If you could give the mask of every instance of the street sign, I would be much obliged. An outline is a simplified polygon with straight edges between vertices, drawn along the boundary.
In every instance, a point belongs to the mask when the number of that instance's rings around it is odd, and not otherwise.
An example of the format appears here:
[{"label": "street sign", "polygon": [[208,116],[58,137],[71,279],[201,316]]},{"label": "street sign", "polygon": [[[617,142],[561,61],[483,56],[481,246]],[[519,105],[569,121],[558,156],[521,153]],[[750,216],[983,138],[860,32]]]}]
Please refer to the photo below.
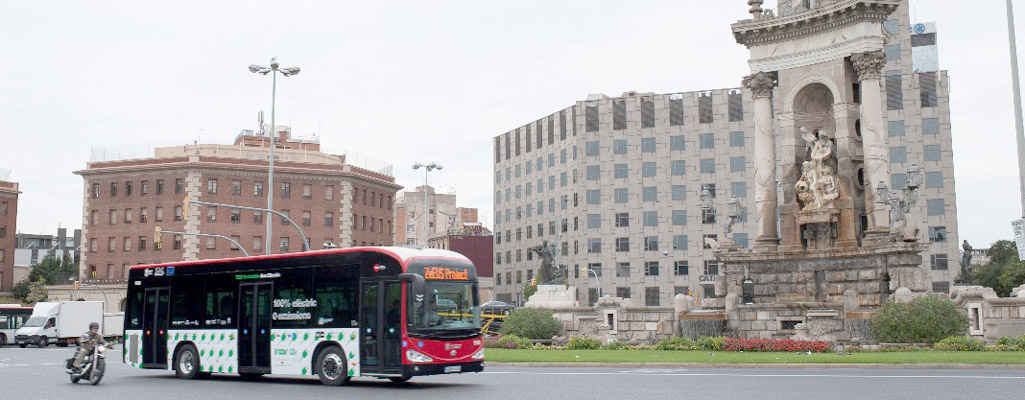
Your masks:
[{"label": "street sign", "polygon": [[1012,221],[1012,225],[1014,232],[1015,243],[1018,251],[1019,259],[1021,260],[1025,260],[1025,218],[1023,218]]}]

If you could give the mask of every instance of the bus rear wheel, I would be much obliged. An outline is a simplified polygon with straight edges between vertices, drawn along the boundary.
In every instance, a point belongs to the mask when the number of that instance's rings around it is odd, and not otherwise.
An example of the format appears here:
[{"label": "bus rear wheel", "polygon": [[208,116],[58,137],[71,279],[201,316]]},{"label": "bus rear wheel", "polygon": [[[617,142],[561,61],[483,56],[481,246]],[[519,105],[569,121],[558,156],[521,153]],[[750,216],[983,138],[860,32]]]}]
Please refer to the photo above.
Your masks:
[{"label": "bus rear wheel", "polygon": [[405,383],[409,381],[410,377],[389,377],[388,379],[392,382],[398,384],[400,384]]},{"label": "bus rear wheel", "polygon": [[315,366],[317,375],[323,384],[329,386],[339,386],[347,384],[351,378],[348,376],[347,365],[345,355],[338,346],[330,346],[322,350],[318,355]]},{"label": "bus rear wheel", "polygon": [[175,363],[174,366],[177,377],[182,379],[191,380],[199,377],[200,361],[195,346],[190,344],[186,344],[179,349],[174,359]]}]

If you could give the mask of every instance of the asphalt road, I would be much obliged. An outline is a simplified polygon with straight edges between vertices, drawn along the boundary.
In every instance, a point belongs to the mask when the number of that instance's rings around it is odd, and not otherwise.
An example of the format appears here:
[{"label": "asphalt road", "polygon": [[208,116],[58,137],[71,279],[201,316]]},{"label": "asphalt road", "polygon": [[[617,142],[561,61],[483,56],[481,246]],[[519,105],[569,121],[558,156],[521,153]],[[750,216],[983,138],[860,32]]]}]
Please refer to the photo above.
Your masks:
[{"label": "asphalt road", "polygon": [[244,381],[233,375],[215,375],[207,380],[181,381],[170,371],[132,369],[115,359],[109,363],[106,378],[96,387],[81,383],[72,385],[63,370],[63,360],[71,356],[74,348],[20,348],[8,346],[0,348],[0,398],[21,400],[42,399],[82,400],[181,399],[197,400],[210,399],[319,399],[324,398],[371,399],[413,398],[468,399],[844,399],[1021,399],[1025,394],[1025,370],[920,370],[898,369],[773,369],[558,368],[486,367],[485,373],[418,377],[405,384],[396,384],[372,378],[357,378],[347,387],[324,387],[313,377],[269,377],[253,382]]}]

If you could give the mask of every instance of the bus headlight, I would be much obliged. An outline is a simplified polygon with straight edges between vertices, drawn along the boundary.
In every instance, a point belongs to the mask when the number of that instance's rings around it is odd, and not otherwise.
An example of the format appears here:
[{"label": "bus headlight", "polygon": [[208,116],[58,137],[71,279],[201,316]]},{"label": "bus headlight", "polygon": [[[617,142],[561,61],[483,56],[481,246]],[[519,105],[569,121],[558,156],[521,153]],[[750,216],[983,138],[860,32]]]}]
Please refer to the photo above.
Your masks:
[{"label": "bus headlight", "polygon": [[423,354],[413,350],[406,350],[406,357],[410,362],[419,363],[428,363],[433,361],[432,358]]},{"label": "bus headlight", "polygon": [[473,354],[472,358],[474,359],[483,360],[484,358],[484,348],[481,348],[480,350]]}]

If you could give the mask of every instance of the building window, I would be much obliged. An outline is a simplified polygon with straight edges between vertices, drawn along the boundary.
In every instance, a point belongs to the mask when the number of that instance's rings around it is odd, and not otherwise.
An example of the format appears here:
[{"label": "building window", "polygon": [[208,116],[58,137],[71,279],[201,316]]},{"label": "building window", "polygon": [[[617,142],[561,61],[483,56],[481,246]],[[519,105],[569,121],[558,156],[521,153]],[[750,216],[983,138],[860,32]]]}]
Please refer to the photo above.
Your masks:
[{"label": "building window", "polygon": [[216,222],[217,216],[216,217],[217,211],[217,207],[213,206],[208,206],[206,209],[207,221],[210,222]]},{"label": "building window", "polygon": [[676,261],[674,267],[674,274],[678,276],[684,276],[689,275],[689,265],[688,261]]},{"label": "building window", "polygon": [[644,211],[643,214],[643,226],[652,226],[650,227],[658,226],[658,211]]},{"label": "building window", "polygon": [[703,248],[706,249],[713,249],[715,245],[717,242],[717,234],[707,234],[703,235]]},{"label": "building window", "polygon": [[641,99],[641,116],[642,128],[653,128],[655,125],[655,119],[654,102],[649,99]]},{"label": "building window", "polygon": [[613,130],[621,130],[626,129],[626,105],[624,99],[619,101],[613,101]]},{"label": "building window", "polygon": [[885,55],[886,60],[900,60],[900,47],[897,43],[893,45],[885,45],[883,50]]},{"label": "building window", "polygon": [[131,196],[133,191],[133,182],[130,181],[125,183],[125,191],[126,197]]},{"label": "building window", "polygon": [[616,219],[615,226],[618,227],[628,227],[629,225],[629,213],[616,213]]},{"label": "building window", "polygon": [[233,180],[231,184],[231,187],[232,195],[241,195],[242,191],[242,185],[241,181],[237,180]]},{"label": "building window", "polygon": [[702,224],[714,224],[716,220],[716,211],[713,207],[712,209],[702,209]]},{"label": "building window", "polygon": [[127,223],[132,223],[132,209],[125,209],[124,212],[124,223],[129,224]]},{"label": "building window", "polygon": [[587,229],[597,229],[601,227],[601,214],[587,214]]},{"label": "building window", "polygon": [[[586,123],[585,132],[595,132],[599,130],[599,114],[597,105],[586,106],[585,113],[586,113],[585,117]],[[542,145],[540,140],[538,140],[538,146]]]},{"label": "building window", "polygon": [[262,182],[255,182],[253,187],[253,191],[254,195],[258,197],[263,196],[264,192],[264,183]]},{"label": "building window", "polygon": [[[937,106],[937,80],[935,72],[923,72],[918,75],[920,88],[920,98],[921,106],[924,108]],[[925,36],[923,35],[915,35],[912,37],[921,36]]]},{"label": "building window", "polygon": [[621,238],[616,238],[616,251],[619,252],[628,252],[629,250],[629,241],[630,243],[629,237],[619,237]]},{"label": "building window", "polygon": [[656,261],[649,261],[645,263],[645,276],[659,276],[659,263]]},{"label": "building window", "polygon": [[648,138],[641,138],[641,147],[642,153],[652,153],[656,152],[656,140],[653,136]]},{"label": "building window", "polygon": [[140,236],[138,240],[139,240],[138,245],[139,243],[138,250],[139,251],[145,251],[146,249],[146,240],[147,242],[146,236]]},{"label": "building window", "polygon": [[677,201],[681,201],[686,200],[686,185],[674,185],[671,187],[672,193],[672,200]]},{"label": "building window", "polygon": [[931,270],[948,270],[948,259],[946,254],[932,254],[930,258],[931,258]]},{"label": "building window", "polygon": [[255,224],[262,224],[263,222],[263,213],[259,211],[254,211],[253,218],[254,225]]},{"label": "building window", "polygon": [[743,248],[747,248],[749,244],[748,233],[734,233],[733,238],[734,242],[739,246]]},{"label": "building window", "polygon": [[158,222],[162,222],[163,220],[163,210],[162,206],[159,206],[155,207],[155,221]]},{"label": "building window", "polygon": [[655,177],[657,174],[657,166],[656,162],[642,162],[642,177]]},{"label": "building window", "polygon": [[674,235],[673,240],[673,250],[688,250],[688,235]]},{"label": "building window", "polygon": [[149,182],[144,180],[145,181],[141,181],[140,188],[140,195],[144,196],[148,194],[149,190]]},{"label": "building window", "polygon": [[212,194],[216,194],[218,189],[218,180],[216,179],[208,179],[207,186],[207,193]]},{"label": "building window", "polygon": [[936,118],[922,118],[922,134],[938,134],[940,130],[939,124],[939,120]]},{"label": "building window", "polygon": [[643,239],[645,239],[645,246],[644,251],[658,251],[659,246],[658,245],[658,236],[647,236]]},{"label": "building window", "polygon": [[890,163],[906,163],[906,147],[890,147]]},{"label": "building window", "polygon": [[139,221],[140,223],[144,223],[148,222],[148,209],[146,208],[141,208],[140,211],[140,216]]},{"label": "building window", "polygon": [[732,196],[738,198],[745,198],[747,194],[746,193],[746,182],[731,182],[731,188]]},{"label": "building window", "polygon": [[715,158],[704,158],[700,160],[700,173],[715,173]]},{"label": "building window", "polygon": [[[593,271],[599,277],[603,276],[602,275],[602,264],[600,263],[589,263],[587,267],[588,271]],[[590,272],[586,273],[590,276]]]},{"label": "building window", "polygon": [[629,299],[630,297],[630,288],[628,287],[617,287],[616,290],[616,297],[624,298],[625,299]]},{"label": "building window", "polygon": [[183,192],[184,184],[183,179],[179,178],[175,179],[175,189],[174,193],[176,194],[180,194]]},{"label": "building window", "polygon": [[216,238],[212,237],[206,237],[205,242],[205,246],[206,250],[216,250]]},{"label": "building window", "polygon": [[325,212],[324,217],[324,226],[327,227],[332,227],[333,225],[333,213],[331,212]]},{"label": "building window", "polygon": [[741,90],[731,90],[728,95],[728,108],[729,122],[744,121],[743,98]]},{"label": "building window", "polygon": [[711,93],[700,93],[698,99],[698,103],[699,123],[704,124],[708,124],[713,122],[712,101]]},{"label": "building window", "polygon": [[682,95],[679,94],[669,95],[670,123],[671,126],[679,126],[684,125],[684,109]]},{"label": "building window", "polygon": [[601,253],[601,238],[588,238],[588,253]]},{"label": "building window", "polygon": [[895,121],[888,121],[887,126],[888,136],[893,137],[905,136],[905,128],[903,120],[899,120]]},{"label": "building window", "polygon": [[116,197],[117,195],[118,185],[116,182],[112,182],[111,184],[110,182],[110,197]]},{"label": "building window", "polygon": [[587,193],[587,204],[595,204],[593,205],[601,204],[601,194],[600,190],[589,190],[585,193]]},{"label": "building window", "polygon": [[946,226],[930,226],[929,229],[929,238],[931,242],[946,242],[947,238]]},{"label": "building window", "polygon": [[618,277],[630,277],[630,262],[617,262],[616,275]]},{"label": "building window", "polygon": [[312,215],[310,211],[303,211],[302,214],[302,225],[305,226],[311,226],[312,222]]},{"label": "building window", "polygon": [[279,243],[279,248],[281,252],[288,252],[289,250],[289,238],[287,237],[281,237]]},{"label": "building window", "polygon": [[239,209],[234,209],[230,210],[230,221],[233,223],[239,223],[241,218],[241,210]]},{"label": "building window", "polygon": [[941,151],[939,145],[925,145],[923,149],[923,157],[924,161],[940,161],[941,157]]},{"label": "building window", "polygon": [[156,194],[158,195],[162,195],[163,193],[164,184],[164,180],[162,179],[157,179],[156,182]]},{"label": "building window", "polygon": [[940,216],[945,214],[945,204],[944,199],[940,198],[941,199],[927,199],[927,216]]},{"label": "building window", "polygon": [[595,165],[591,166],[587,166],[586,168],[587,180],[600,180],[600,166]]},{"label": "building window", "polygon": [[902,83],[901,70],[891,70],[885,72],[885,88],[887,99],[887,110],[896,110],[903,109]]},{"label": "building window", "polygon": [[172,246],[173,250],[180,250],[182,246],[182,239],[181,235],[174,235],[173,237],[173,241]]},{"label": "building window", "polygon": [[123,252],[130,252],[132,246],[132,242],[130,237],[123,237]]},{"label": "building window", "polygon": [[719,267],[718,260],[713,259],[711,260],[704,260],[704,275],[719,275]]},{"label": "building window", "polygon": [[92,197],[95,198],[99,198],[100,194],[100,185],[98,184],[93,184],[92,189]]},{"label": "building window", "polygon": [[745,156],[740,156],[736,157],[730,157],[730,169],[731,173],[742,173],[746,171],[746,160]]},{"label": "building window", "polygon": [[658,201],[657,194],[657,186],[649,186],[647,187],[642,187],[642,200],[645,202],[654,202]]},{"label": "building window", "polygon": [[942,172],[925,172],[925,188],[943,188],[943,177]]},{"label": "building window", "polygon": [[645,305],[651,307],[655,307],[660,305],[660,291],[659,287],[645,287]]},{"label": "building window", "polygon": [[704,133],[699,135],[699,147],[702,149],[714,149],[715,146],[714,135],[713,133]]},{"label": "building window", "polygon": [[672,217],[673,225],[681,226],[687,224],[687,210],[672,210]]},{"label": "building window", "polygon": [[[281,185],[281,198],[290,198],[290,192],[291,186],[289,182],[282,182]],[[366,204],[365,197],[366,199],[366,192],[364,189],[364,202],[362,203]]]},{"label": "building window", "polygon": [[176,221],[182,221],[183,217],[183,206],[175,206],[174,211],[174,215],[173,220]]},{"label": "building window", "polygon": [[735,131],[730,133],[729,137],[730,139],[730,147],[745,147],[745,133],[742,131]]}]

